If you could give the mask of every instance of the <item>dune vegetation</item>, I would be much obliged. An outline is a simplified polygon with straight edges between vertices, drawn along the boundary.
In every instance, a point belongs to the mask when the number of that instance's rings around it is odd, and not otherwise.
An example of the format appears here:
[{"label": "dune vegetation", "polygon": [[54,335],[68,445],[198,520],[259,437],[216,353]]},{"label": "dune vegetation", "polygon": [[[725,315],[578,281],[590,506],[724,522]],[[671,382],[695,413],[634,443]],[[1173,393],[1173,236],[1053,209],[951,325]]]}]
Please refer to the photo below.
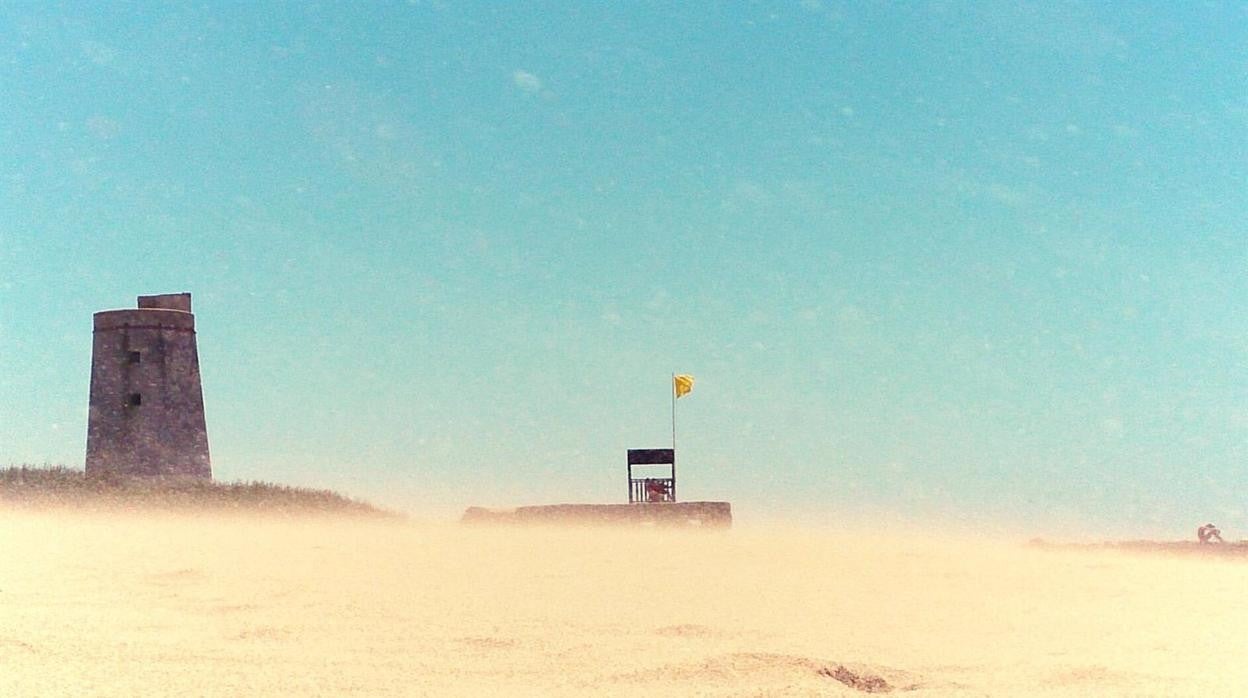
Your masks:
[{"label": "dune vegetation", "polygon": [[390,517],[397,515],[362,501],[329,490],[294,487],[265,482],[223,482],[183,479],[144,479],[109,476],[87,476],[84,471],[61,466],[18,465],[0,469],[0,505],[97,509],[143,509],[173,511],[236,511],[253,513],[304,514],[343,514]]}]

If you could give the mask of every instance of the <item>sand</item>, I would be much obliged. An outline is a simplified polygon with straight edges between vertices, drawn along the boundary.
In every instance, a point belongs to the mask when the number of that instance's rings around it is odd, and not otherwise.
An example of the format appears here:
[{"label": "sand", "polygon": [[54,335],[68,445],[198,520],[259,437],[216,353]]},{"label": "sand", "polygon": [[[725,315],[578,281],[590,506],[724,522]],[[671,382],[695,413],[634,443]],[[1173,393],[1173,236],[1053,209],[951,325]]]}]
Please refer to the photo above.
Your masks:
[{"label": "sand", "polygon": [[1248,613],[1243,605],[1248,563],[1243,559],[1044,549],[1013,543],[929,537],[896,538],[741,526],[731,531],[508,529],[322,519],[264,519],[0,512],[0,696],[314,696],[644,695],[649,696],[861,696],[876,692],[913,696],[1240,696],[1248,683]]}]

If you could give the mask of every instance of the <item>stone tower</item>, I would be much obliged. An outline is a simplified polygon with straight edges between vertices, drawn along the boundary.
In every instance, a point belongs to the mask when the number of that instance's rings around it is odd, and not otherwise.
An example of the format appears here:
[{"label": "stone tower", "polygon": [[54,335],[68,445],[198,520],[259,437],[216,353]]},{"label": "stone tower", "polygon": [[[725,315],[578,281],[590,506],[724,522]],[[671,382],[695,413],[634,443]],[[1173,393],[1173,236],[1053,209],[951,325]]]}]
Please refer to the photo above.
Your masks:
[{"label": "stone tower", "polygon": [[194,323],[190,293],[138,297],[138,308],[95,312],[86,461],[87,475],[212,479]]}]

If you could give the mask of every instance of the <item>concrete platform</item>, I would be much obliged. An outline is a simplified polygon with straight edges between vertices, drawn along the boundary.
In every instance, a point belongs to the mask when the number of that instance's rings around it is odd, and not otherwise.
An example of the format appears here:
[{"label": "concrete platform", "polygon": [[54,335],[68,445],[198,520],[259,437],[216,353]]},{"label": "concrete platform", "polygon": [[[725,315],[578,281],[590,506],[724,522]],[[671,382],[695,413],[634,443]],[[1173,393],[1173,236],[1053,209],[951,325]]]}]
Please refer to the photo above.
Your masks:
[{"label": "concrete platform", "polygon": [[614,504],[569,504],[530,506],[507,509],[467,508],[460,523],[471,524],[491,523],[498,524],[548,524],[615,525],[727,528],[733,523],[730,502],[702,502]]}]

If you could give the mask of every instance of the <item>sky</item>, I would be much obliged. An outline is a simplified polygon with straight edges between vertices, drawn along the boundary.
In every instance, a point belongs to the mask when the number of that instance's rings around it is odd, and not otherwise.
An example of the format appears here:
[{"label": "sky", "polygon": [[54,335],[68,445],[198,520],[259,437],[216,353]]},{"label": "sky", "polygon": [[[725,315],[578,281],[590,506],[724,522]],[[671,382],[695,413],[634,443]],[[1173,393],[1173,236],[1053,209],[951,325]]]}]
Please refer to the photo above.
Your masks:
[{"label": "sky", "polygon": [[395,507],[452,517],[465,506],[626,500],[624,452],[671,443],[670,374],[691,373],[698,383],[677,405],[681,498],[732,500],[739,517],[924,522],[1048,533],[1078,529],[1183,535],[1210,519],[1234,537],[1248,537],[1248,11],[1244,3],[923,2],[472,3],[465,2],[0,4],[0,464],[83,464],[93,311],[132,306],[138,294],[192,292],[215,477],[333,488]]}]

